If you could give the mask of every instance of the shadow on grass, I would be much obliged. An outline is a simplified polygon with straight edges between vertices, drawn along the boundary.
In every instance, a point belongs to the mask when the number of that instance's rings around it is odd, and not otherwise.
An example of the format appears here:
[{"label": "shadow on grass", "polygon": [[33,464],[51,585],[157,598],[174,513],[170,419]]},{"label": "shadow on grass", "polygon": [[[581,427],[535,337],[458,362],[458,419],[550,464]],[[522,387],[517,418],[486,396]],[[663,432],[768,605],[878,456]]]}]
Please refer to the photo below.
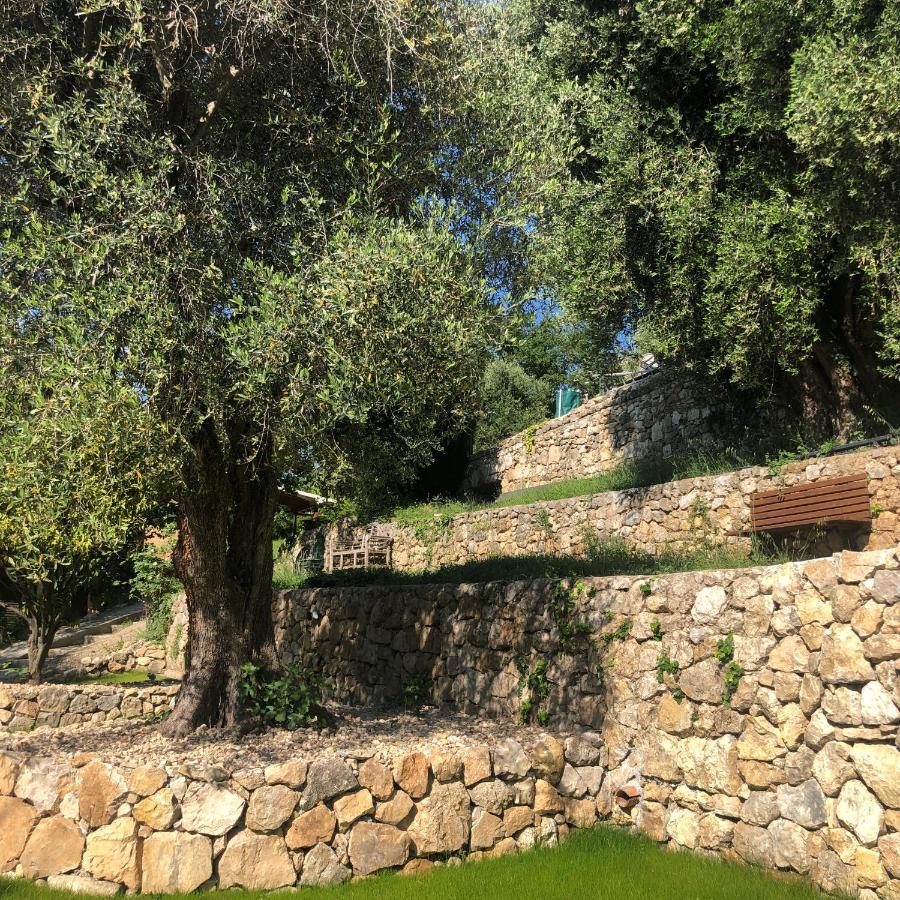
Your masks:
[{"label": "shadow on grass", "polygon": [[[758,869],[686,852],[667,852],[649,839],[616,828],[598,827],[574,835],[556,849],[541,849],[514,856],[451,867],[443,867],[421,875],[409,876],[385,875],[334,888],[304,889],[303,894],[352,900],[469,900],[473,898],[515,898],[519,900],[714,900],[814,900],[825,896],[805,879],[770,875]],[[74,895],[15,879],[0,879],[1,900],[67,900]],[[228,890],[228,900],[296,897],[296,893]]]},{"label": "shadow on grass", "polygon": [[629,549],[621,540],[594,543],[587,556],[529,555],[496,557],[428,570],[404,572],[386,569],[354,569],[310,576],[301,584],[285,585],[291,587],[424,584],[429,583],[466,583],[625,575],[653,575],[711,569],[730,569],[777,564],[790,560],[789,554],[773,545],[756,544],[750,551],[735,547],[714,547],[685,552],[666,551],[658,555]]}]

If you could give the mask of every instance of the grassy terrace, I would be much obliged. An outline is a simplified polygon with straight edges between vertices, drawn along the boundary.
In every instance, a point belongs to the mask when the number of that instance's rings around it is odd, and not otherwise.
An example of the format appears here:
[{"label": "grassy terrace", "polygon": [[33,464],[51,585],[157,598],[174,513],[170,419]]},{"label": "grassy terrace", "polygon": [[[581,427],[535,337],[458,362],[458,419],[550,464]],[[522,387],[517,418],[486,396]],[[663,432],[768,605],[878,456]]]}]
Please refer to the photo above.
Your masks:
[{"label": "grassy terrace", "polygon": [[[521,900],[675,900],[814,900],[825,896],[805,880],[772,876],[753,868],[684,852],[667,852],[648,839],[619,830],[601,827],[574,835],[557,849],[534,851],[517,856],[442,869],[418,876],[386,875],[335,888],[302,890],[300,895],[345,900],[470,900],[474,898],[515,898]],[[25,881],[0,879],[0,900],[70,900],[74,895],[41,887]],[[253,900],[264,896],[285,898],[298,896],[293,891],[266,895],[260,892],[228,890],[229,900]]]},{"label": "grassy terrace", "polygon": [[284,570],[276,571],[275,588],[294,588],[308,586],[397,585],[435,583],[465,583],[593,576],[634,575],[654,575],[686,571],[741,568],[774,564],[788,561],[790,557],[785,551],[757,542],[749,552],[735,547],[705,548],[687,552],[667,552],[657,555],[630,549],[621,541],[612,540],[604,542],[595,542],[585,557],[545,555],[505,556],[419,571],[410,572],[382,569],[355,569],[306,577]]}]

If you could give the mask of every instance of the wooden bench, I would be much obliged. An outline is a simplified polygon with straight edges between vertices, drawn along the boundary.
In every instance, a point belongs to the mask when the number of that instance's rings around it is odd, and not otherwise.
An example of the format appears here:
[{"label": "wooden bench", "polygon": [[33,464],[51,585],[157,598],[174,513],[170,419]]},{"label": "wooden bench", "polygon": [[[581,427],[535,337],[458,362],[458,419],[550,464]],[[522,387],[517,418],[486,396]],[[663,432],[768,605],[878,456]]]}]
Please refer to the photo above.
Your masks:
[{"label": "wooden bench", "polygon": [[332,547],[330,553],[330,570],[357,568],[368,568],[376,566],[392,567],[392,549],[393,539],[387,536],[367,533],[361,538],[345,541],[336,542]]},{"label": "wooden bench", "polygon": [[751,495],[751,532],[791,530],[806,526],[823,524],[838,525],[851,525],[870,522],[872,517],[867,478],[865,473],[801,484],[758,493]]}]

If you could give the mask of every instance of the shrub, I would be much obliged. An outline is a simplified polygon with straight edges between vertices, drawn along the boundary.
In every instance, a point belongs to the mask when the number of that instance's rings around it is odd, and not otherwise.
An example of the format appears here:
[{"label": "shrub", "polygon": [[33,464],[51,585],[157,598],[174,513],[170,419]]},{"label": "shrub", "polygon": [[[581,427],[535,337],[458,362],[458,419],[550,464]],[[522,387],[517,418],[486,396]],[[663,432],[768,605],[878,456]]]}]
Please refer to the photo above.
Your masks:
[{"label": "shrub", "polygon": [[131,556],[134,572],[129,592],[131,601],[143,603],[147,613],[147,623],[145,635],[148,640],[160,642],[165,640],[171,623],[173,599],[180,588],[180,583],[175,574],[174,568],[170,560],[153,547],[146,546]]},{"label": "shrub", "polygon": [[321,715],[321,680],[292,663],[281,676],[268,675],[258,664],[249,662],[242,665],[240,687],[248,709],[267,724],[291,730],[309,725]]}]

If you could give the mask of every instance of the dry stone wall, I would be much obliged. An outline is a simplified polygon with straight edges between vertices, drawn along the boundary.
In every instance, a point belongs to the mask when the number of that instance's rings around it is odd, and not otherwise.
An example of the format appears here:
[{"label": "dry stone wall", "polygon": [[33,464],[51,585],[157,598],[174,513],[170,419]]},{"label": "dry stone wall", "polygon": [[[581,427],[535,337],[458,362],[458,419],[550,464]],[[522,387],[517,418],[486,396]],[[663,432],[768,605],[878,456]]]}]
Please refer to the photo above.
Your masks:
[{"label": "dry stone wall", "polygon": [[151,764],[113,767],[88,752],[70,761],[0,752],[0,872],[46,881],[50,886],[91,894],[188,892],[211,887],[261,890],[334,884],[392,869],[418,873],[437,865],[506,854],[539,845],[552,846],[572,828],[592,825],[612,801],[602,790],[605,752],[596,733],[567,739],[543,735],[527,748],[511,737],[492,746],[474,745],[450,751],[415,751],[391,758],[361,755],[287,759],[264,768],[225,769],[218,766]]},{"label": "dry stone wall", "polygon": [[652,374],[593,398],[563,417],[546,421],[535,428],[505,439],[499,446],[476,455],[468,467],[462,486],[465,492],[477,494],[498,490],[504,493],[546,483],[604,473],[625,460],[666,457],[692,444],[714,442],[724,434],[726,410],[699,384],[678,373],[661,372]]},{"label": "dry stone wall", "polygon": [[144,687],[130,687],[107,685],[69,685],[65,684],[25,685],[0,684],[0,731],[26,731],[43,726],[56,727],[91,722],[97,723],[127,720],[146,720],[160,717],[172,708],[178,685],[161,684]]},{"label": "dry stone wall", "polygon": [[[885,548],[900,542],[900,447],[893,446],[790,463],[775,475],[766,467],[752,467],[721,475],[682,480],[648,487],[503,508],[488,509],[459,514],[447,525],[417,530],[379,522],[377,531],[394,537],[393,567],[404,572],[502,556],[537,554],[583,555],[591,538],[621,538],[630,548],[656,553],[668,549],[688,549],[701,543],[749,545],[750,495],[754,492],[857,473],[866,473],[874,516],[870,526],[828,529],[805,544],[806,555],[813,556],[845,548],[857,550]],[[333,526],[329,532],[330,538],[362,531]]]},{"label": "dry stone wall", "polygon": [[[900,679],[900,564],[896,547],[758,569],[689,573],[648,578],[585,579],[573,585],[552,582],[300,591],[280,595],[282,657],[326,672],[341,699],[372,702],[401,700],[413,685],[424,685],[433,700],[494,717],[546,712],[550,722],[599,732],[607,760],[599,811],[676,846],[734,856],[771,868],[807,875],[824,888],[870,898],[900,897]],[[588,796],[585,779],[567,767],[555,787],[568,796]],[[628,812],[609,804],[610,796],[633,786],[639,802]]]}]

